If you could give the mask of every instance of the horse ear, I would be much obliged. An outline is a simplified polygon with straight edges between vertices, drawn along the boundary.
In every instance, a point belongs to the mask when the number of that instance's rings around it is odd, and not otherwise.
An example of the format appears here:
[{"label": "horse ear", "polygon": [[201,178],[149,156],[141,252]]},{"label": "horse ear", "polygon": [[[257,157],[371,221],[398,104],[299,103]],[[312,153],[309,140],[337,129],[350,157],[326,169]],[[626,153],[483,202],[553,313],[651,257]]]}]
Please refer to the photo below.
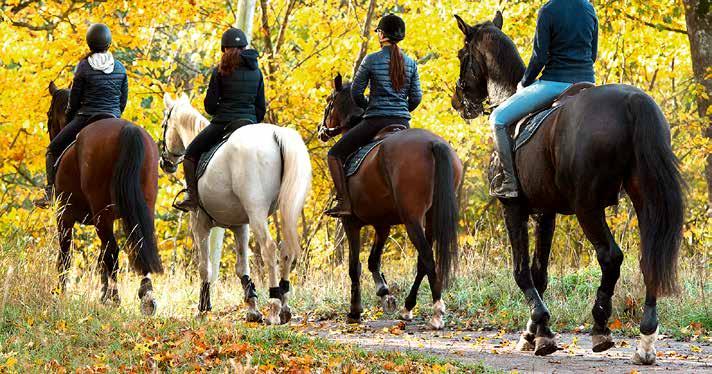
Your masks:
[{"label": "horse ear", "polygon": [[343,87],[342,77],[340,73],[337,73],[336,77],[334,79],[334,87],[335,91],[341,91]]},{"label": "horse ear", "polygon": [[462,33],[466,36],[470,34],[471,27],[460,17],[456,14],[453,16],[456,18],[458,26]]},{"label": "horse ear", "polygon": [[165,92],[163,98],[165,107],[167,108],[171,108],[173,106],[174,102],[171,96],[168,92]]},{"label": "horse ear", "polygon": [[49,84],[48,88],[50,95],[54,96],[53,95],[58,91],[58,88],[54,82],[55,81],[51,81]]},{"label": "horse ear", "polygon": [[503,25],[503,16],[501,12],[502,11],[497,10],[497,11],[494,18],[492,22],[497,28],[502,29]]}]

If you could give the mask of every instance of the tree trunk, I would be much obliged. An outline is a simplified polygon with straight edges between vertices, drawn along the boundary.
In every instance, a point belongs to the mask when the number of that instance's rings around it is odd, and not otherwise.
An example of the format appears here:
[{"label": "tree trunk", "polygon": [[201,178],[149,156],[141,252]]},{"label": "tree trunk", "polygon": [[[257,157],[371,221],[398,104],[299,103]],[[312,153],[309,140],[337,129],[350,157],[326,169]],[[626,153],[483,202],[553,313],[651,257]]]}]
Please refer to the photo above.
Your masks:
[{"label": "tree trunk", "polygon": [[[688,36],[690,42],[693,71],[697,82],[705,88],[708,97],[698,96],[697,101],[699,115],[705,121],[704,136],[712,140],[712,112],[710,108],[712,93],[712,69],[712,15],[712,0],[684,0],[685,7]],[[712,155],[707,155],[705,174],[708,188],[708,207],[712,212]]]},{"label": "tree trunk", "polygon": [[362,38],[362,42],[360,50],[354,65],[354,69],[353,73],[355,77],[355,75],[359,67],[361,62],[366,55],[367,51],[370,32],[373,15],[376,7],[376,0],[370,0],[369,7],[365,18],[361,36]]},{"label": "tree trunk", "polygon": [[243,31],[251,45],[252,37],[253,21],[254,17],[256,4],[256,0],[239,0],[237,12],[235,22],[235,26]]}]

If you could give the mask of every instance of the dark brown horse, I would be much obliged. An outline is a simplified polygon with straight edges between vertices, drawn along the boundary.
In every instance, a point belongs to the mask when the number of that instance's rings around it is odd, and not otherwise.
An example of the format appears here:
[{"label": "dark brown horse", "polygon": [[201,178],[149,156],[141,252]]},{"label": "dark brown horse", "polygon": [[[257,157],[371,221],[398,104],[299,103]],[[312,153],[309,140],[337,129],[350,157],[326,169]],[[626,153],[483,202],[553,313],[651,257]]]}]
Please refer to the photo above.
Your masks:
[{"label": "dark brown horse", "polygon": [[[154,228],[154,209],[157,191],[158,169],[158,152],[156,144],[145,130],[125,120],[112,118],[95,121],[80,132],[75,143],[68,148],[58,165],[55,184],[55,192],[59,207],[57,219],[60,247],[58,266],[60,281],[59,289],[65,291],[71,256],[70,251],[74,223],[91,224],[95,226],[102,245],[98,263],[102,280],[102,302],[116,304],[120,302],[116,285],[119,249],[113,231],[113,220],[122,219],[127,238],[126,248],[131,264],[135,271],[143,276],[138,293],[141,303],[141,309],[144,314],[154,314],[156,306],[152,293],[151,273],[162,273],[162,265],[157,249]],[[48,131],[52,139],[66,123],[65,111],[69,96],[69,90],[59,89],[51,82],[48,89],[53,99],[48,114]]]},{"label": "dark brown horse", "polygon": [[[654,344],[658,328],[656,297],[673,293],[677,287],[676,270],[684,212],[684,185],[671,147],[669,126],[657,104],[641,90],[627,85],[605,85],[587,89],[567,101],[515,155],[522,198],[503,200],[505,221],[512,247],[515,279],[531,309],[531,318],[519,344],[522,349],[534,349],[537,355],[550,354],[557,349],[549,324],[550,314],[541,298],[547,286],[547,268],[555,223],[556,214],[575,214],[584,233],[595,249],[603,273],[593,309],[594,326],[592,330],[593,350],[599,353],[614,346],[607,323],[611,313],[611,302],[624,254],[615,242],[605,219],[605,207],[617,204],[621,186],[631,198],[638,217],[641,240],[640,266],[646,287],[645,312],[640,326],[641,341],[634,358],[637,363],[650,364],[656,360]],[[474,118],[484,113],[485,99],[495,106],[513,95],[525,69],[514,43],[501,31],[503,20],[499,11],[493,20],[470,26],[457,16],[458,26],[465,36],[465,46],[459,52],[461,68],[452,106],[466,119]],[[533,213],[536,223],[536,247],[530,269],[527,220]]]},{"label": "dark brown horse", "polygon": [[[441,298],[442,289],[447,283],[451,269],[457,262],[457,241],[458,207],[455,192],[462,179],[462,164],[455,152],[444,139],[428,131],[420,129],[408,129],[391,134],[367,156],[357,173],[348,179],[348,187],[354,214],[342,219],[349,246],[349,273],[352,283],[350,312],[347,318],[354,323],[360,321],[362,311],[360,288],[360,231],[366,224],[375,228],[375,238],[367,264],[376,284],[377,294],[381,298],[386,312],[395,312],[395,301],[380,270],[381,255],[392,226],[403,224],[418,253],[417,274],[400,317],[410,321],[421,281],[427,275],[431,287],[434,309],[431,325],[437,329],[444,327],[443,317],[445,308]],[[334,81],[335,90],[329,97],[323,121],[319,130],[322,141],[348,131],[362,111],[351,98],[350,84],[343,85],[339,74]],[[433,254],[433,243],[436,247],[437,265]]]}]

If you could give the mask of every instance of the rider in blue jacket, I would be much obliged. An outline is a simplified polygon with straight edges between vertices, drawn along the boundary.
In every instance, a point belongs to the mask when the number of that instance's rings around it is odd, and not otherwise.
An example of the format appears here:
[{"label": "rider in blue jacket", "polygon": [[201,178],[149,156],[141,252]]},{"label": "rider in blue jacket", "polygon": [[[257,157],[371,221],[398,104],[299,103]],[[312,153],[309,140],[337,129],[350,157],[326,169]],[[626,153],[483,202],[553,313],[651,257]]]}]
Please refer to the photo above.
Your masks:
[{"label": "rider in blue jacket", "polygon": [[592,4],[587,0],[551,0],[543,6],[539,12],[531,60],[517,89],[517,93],[496,108],[490,116],[490,121],[494,131],[497,152],[504,168],[504,181],[493,193],[498,198],[514,198],[518,196],[518,183],[514,169],[511,141],[506,128],[511,124],[556,98],[574,83],[583,82],[595,82],[593,66],[597,56],[598,40],[598,20]]},{"label": "rider in blue jacket", "polygon": [[[347,157],[361,146],[366,144],[381,130],[387,126],[395,124],[409,125],[410,113],[421,103],[422,95],[417,66],[414,60],[403,53],[396,44],[405,38],[405,22],[399,17],[390,13],[381,19],[376,30],[382,47],[380,51],[366,56],[358,68],[352,84],[351,93],[355,102],[365,110],[362,121],[344,134],[328,153],[328,167],[335,185],[337,205],[325,213],[331,216],[338,217],[351,215],[351,208],[343,167],[343,163]],[[367,84],[370,88],[370,95],[367,100],[364,94]]]},{"label": "rider in blue jacket", "polygon": [[119,118],[125,109],[128,96],[128,82],[125,68],[108,50],[112,42],[111,32],[107,26],[99,23],[90,26],[86,35],[86,40],[91,52],[79,62],[75,68],[73,81],[70,92],[69,102],[66,112],[67,125],[51,140],[46,155],[46,166],[47,184],[45,188],[45,196],[35,202],[37,206],[45,208],[51,204],[55,175],[55,164],[57,159],[67,147],[71,144],[82,129],[87,126],[91,117],[98,114],[109,114]]}]

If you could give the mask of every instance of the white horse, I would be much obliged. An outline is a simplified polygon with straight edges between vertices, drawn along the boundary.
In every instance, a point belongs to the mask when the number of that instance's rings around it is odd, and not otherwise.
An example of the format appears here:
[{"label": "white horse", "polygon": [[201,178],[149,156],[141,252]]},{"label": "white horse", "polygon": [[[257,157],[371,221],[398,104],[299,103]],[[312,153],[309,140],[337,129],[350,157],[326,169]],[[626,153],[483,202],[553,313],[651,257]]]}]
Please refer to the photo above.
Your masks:
[{"label": "white horse", "polygon": [[[287,299],[290,288],[289,277],[292,265],[301,252],[298,230],[298,220],[311,185],[312,170],[307,149],[299,133],[292,129],[263,123],[242,127],[234,132],[226,143],[215,154],[197,183],[202,207],[191,213],[190,225],[199,255],[199,272],[202,281],[199,308],[200,313],[211,310],[210,285],[218,279],[224,228],[230,229],[235,234],[237,262],[236,271],[241,280],[248,308],[247,321],[262,321],[262,316],[257,307],[257,295],[250,277],[248,254],[249,229],[253,230],[264,261],[269,284],[269,312],[265,322],[269,324],[286,323],[292,318]],[[165,108],[161,149],[161,168],[172,174],[182,160],[186,147],[209,122],[191,105],[187,96],[183,95],[175,101],[167,92],[164,96]],[[269,233],[267,218],[276,211],[280,211],[284,244],[279,249]]]}]

